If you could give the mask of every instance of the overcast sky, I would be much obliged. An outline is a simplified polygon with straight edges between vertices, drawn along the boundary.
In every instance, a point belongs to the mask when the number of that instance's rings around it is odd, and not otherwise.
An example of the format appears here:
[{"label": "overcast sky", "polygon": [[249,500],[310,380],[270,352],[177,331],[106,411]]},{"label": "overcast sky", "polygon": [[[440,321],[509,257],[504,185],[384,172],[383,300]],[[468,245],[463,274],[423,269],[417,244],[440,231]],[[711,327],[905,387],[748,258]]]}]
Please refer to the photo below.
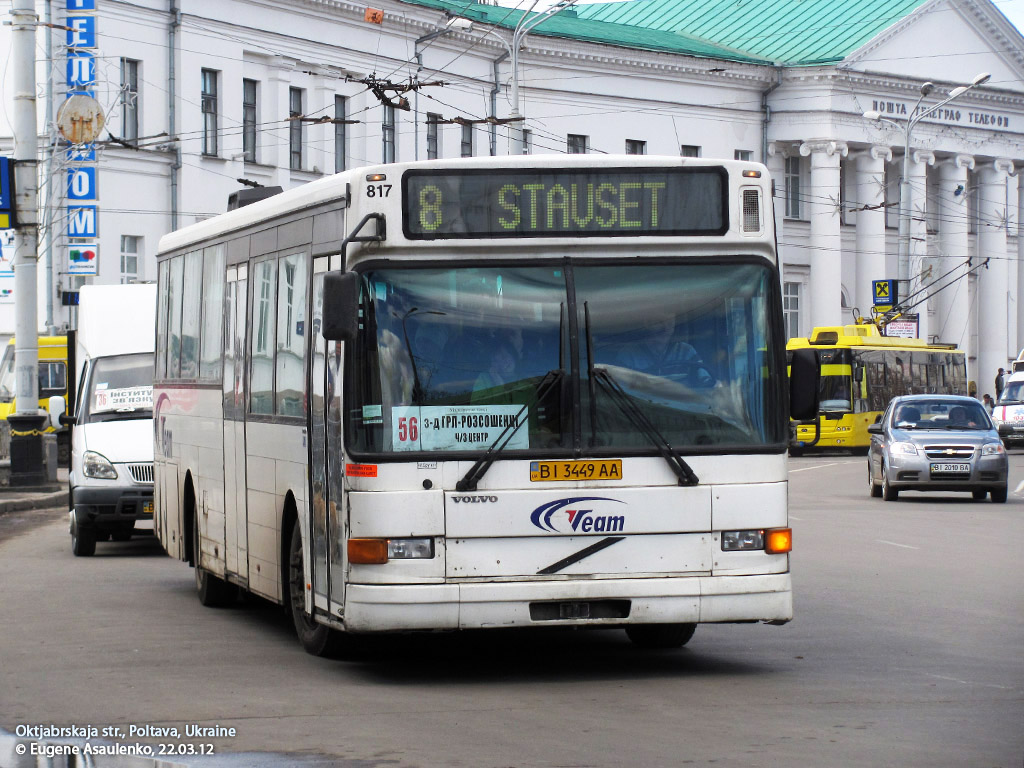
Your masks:
[{"label": "overcast sky", "polygon": [[995,4],[1017,27],[1024,34],[1024,0],[994,0]]}]

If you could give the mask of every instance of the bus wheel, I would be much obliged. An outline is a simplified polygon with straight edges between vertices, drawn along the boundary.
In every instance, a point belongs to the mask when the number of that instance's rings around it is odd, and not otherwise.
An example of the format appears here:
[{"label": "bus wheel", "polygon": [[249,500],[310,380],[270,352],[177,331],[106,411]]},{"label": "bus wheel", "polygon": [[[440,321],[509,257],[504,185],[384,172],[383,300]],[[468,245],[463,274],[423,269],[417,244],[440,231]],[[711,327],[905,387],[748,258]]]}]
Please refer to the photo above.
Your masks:
[{"label": "bus wheel", "polygon": [[892,487],[889,480],[886,466],[885,466],[884,462],[881,466],[882,480],[882,496],[885,501],[896,501],[898,498],[898,490]]},{"label": "bus wheel", "polygon": [[868,478],[870,493],[871,497],[878,498],[882,496],[882,487],[875,483],[872,474],[872,466],[869,458],[868,465]]},{"label": "bus wheel", "polygon": [[96,547],[96,534],[95,529],[79,526],[77,512],[74,512],[72,517],[70,533],[72,541],[72,551],[75,556],[81,557],[94,555]]},{"label": "bus wheel", "polygon": [[291,535],[289,553],[288,572],[289,576],[286,595],[291,616],[299,641],[305,651],[315,656],[336,656],[342,649],[344,643],[342,634],[318,622],[305,612],[305,583],[303,554],[300,521],[295,520]]},{"label": "bus wheel", "polygon": [[1005,503],[1007,500],[1008,490],[1006,485],[1000,488],[991,491],[991,500],[995,503]]},{"label": "bus wheel", "polygon": [[204,570],[200,565],[200,544],[198,526],[198,519],[193,508],[193,553],[197,594],[202,605],[208,607],[221,607],[231,605],[237,597],[237,587]]},{"label": "bus wheel", "polygon": [[625,632],[634,645],[647,649],[669,649],[684,646],[692,637],[696,628],[696,623],[681,623],[677,624],[644,624],[630,625],[625,628]]}]

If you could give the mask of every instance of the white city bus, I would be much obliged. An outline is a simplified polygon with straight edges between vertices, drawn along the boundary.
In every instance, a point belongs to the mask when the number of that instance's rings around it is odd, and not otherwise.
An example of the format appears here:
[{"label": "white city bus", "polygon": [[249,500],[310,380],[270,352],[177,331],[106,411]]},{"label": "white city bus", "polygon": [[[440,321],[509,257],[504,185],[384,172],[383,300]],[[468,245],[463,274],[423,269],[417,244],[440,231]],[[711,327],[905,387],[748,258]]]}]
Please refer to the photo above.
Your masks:
[{"label": "white city bus", "polygon": [[704,622],[787,622],[792,616],[786,458],[789,414],[814,414],[817,385],[813,351],[796,358],[789,388],[769,180],[764,166],[745,162],[587,155],[398,163],[345,172],[265,199],[168,235],[160,243],[155,412],[156,530],[167,552],[193,564],[203,604],[226,604],[241,588],[287,606],[306,650],[325,654],[353,633],[533,626],[621,627],[640,646],[678,647]]}]

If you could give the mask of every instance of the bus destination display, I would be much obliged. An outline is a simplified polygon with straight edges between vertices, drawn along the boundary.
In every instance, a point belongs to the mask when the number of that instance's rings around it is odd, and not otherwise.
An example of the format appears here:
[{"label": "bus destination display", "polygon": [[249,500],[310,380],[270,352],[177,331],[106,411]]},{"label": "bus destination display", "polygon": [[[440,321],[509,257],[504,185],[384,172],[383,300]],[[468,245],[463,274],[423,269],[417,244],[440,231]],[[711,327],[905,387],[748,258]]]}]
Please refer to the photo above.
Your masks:
[{"label": "bus destination display", "polygon": [[407,171],[403,178],[403,228],[407,238],[416,240],[474,238],[677,235],[724,235],[728,228],[726,171],[721,167],[694,168],[564,169],[536,169],[526,172],[498,169]]}]

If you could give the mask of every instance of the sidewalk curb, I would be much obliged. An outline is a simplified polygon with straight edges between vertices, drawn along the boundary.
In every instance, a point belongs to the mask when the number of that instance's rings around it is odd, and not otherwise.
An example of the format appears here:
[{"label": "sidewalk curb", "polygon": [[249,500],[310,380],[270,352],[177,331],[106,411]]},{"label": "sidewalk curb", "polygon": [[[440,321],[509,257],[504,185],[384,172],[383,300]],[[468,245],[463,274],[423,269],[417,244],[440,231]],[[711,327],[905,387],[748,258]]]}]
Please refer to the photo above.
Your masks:
[{"label": "sidewalk curb", "polygon": [[33,497],[27,497],[5,500],[0,495],[0,516],[15,512],[22,511],[67,506],[68,500],[68,490],[45,494],[39,494]]}]

